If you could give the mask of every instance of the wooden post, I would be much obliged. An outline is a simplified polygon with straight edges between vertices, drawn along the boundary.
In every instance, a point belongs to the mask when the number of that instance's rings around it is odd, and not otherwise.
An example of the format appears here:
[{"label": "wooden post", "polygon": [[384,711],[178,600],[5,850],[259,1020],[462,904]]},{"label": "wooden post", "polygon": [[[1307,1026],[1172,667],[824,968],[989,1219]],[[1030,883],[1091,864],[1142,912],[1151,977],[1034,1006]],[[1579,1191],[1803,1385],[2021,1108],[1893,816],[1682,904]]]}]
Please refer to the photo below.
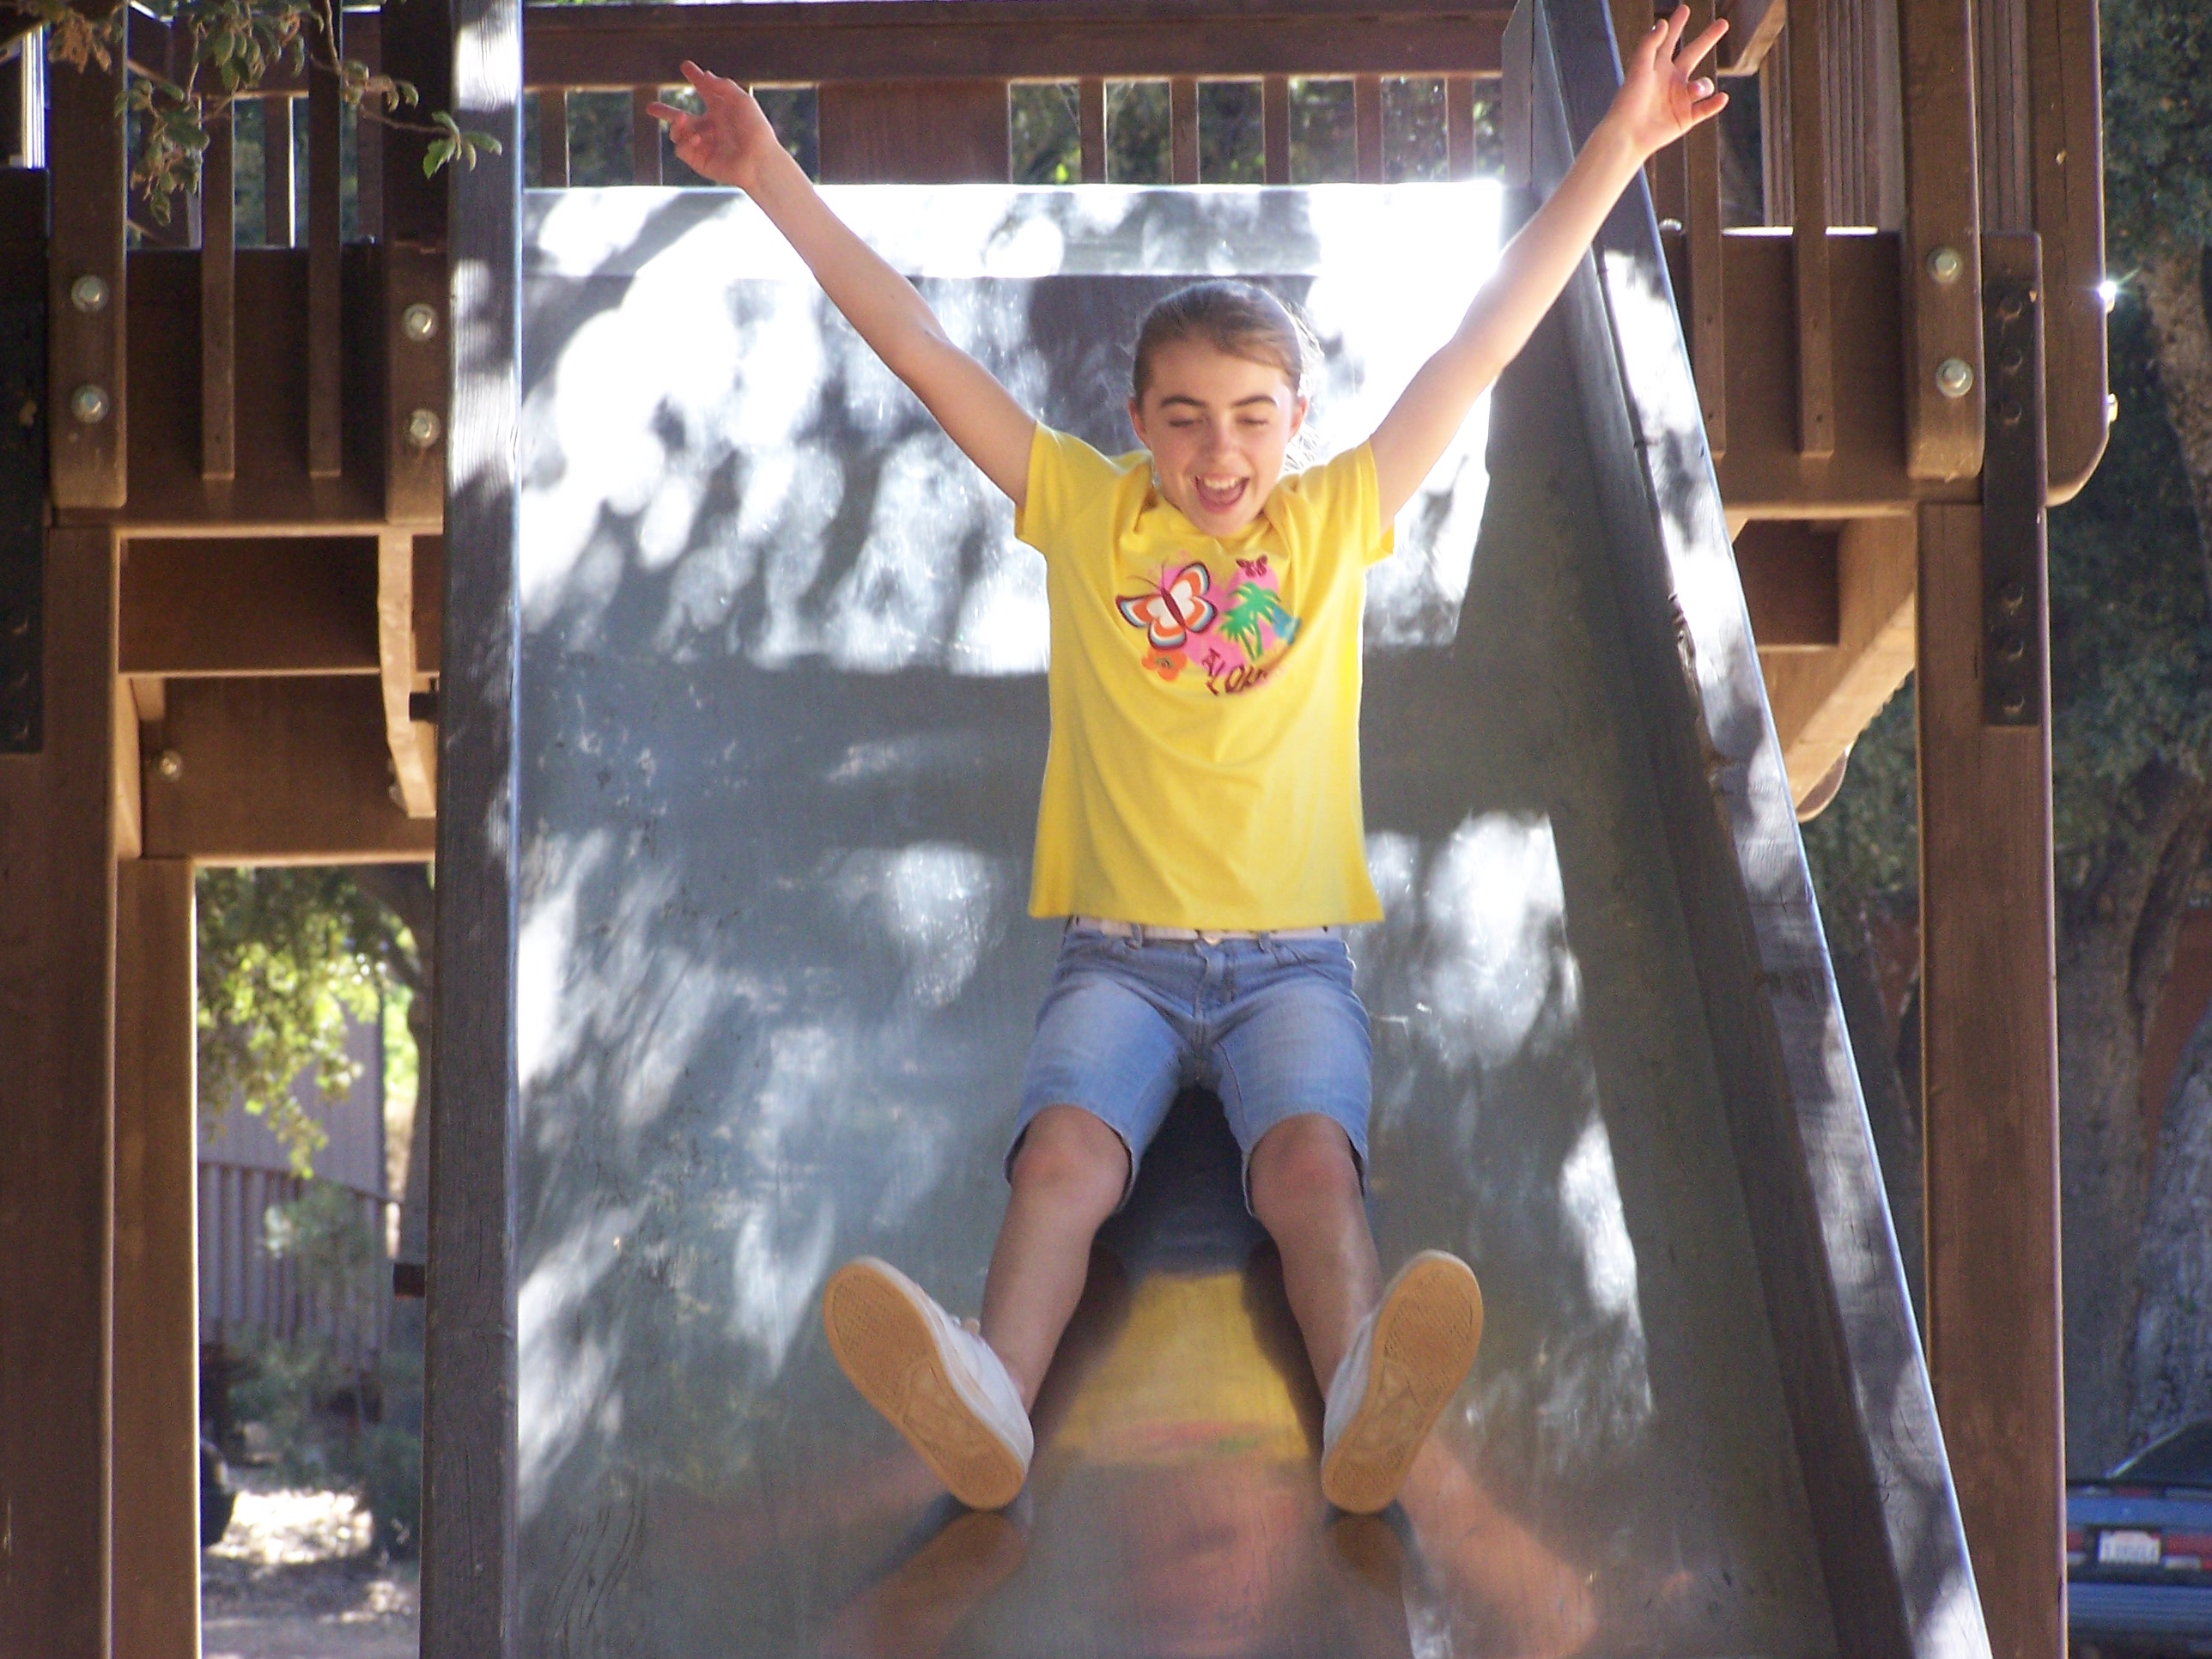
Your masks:
[{"label": "wooden post", "polygon": [[264,230],[264,241],[266,246],[289,247],[295,244],[296,232],[294,165],[294,100],[289,95],[276,95],[261,100],[264,124],[263,159]]},{"label": "wooden post", "polygon": [[1445,81],[1448,177],[1455,181],[1470,179],[1474,176],[1477,164],[1474,114],[1476,77],[1455,74]]},{"label": "wooden post", "polygon": [[448,173],[451,227],[450,368],[455,465],[447,480],[438,759],[445,797],[436,825],[437,1032],[429,1129],[430,1229],[427,1285],[421,1642],[422,1659],[518,1659],[516,1188],[519,1135],[514,1010],[517,889],[515,696],[519,643],[523,39],[521,0],[458,0],[453,8],[453,104],[461,126],[497,136],[503,149]]},{"label": "wooden post", "polygon": [[817,93],[819,169],[824,182],[1006,182],[1012,169],[1006,82],[996,79],[932,82],[824,83]]},{"label": "wooden post", "polygon": [[127,495],[125,210],[125,129],[114,112],[124,89],[124,64],[118,53],[111,70],[58,72],[49,81],[46,147],[52,217],[48,319],[50,493],[58,508],[119,508]]},{"label": "wooden post", "polygon": [[1080,80],[1078,88],[1081,180],[1085,183],[1108,183],[1108,137],[1105,80],[1094,77]]},{"label": "wooden post", "polygon": [[635,185],[658,186],[663,183],[662,135],[659,121],[647,112],[647,106],[659,97],[658,87],[640,87],[631,89],[631,182]]},{"label": "wooden post", "polygon": [[1796,331],[1798,450],[1808,459],[1827,459],[1834,451],[1833,341],[1828,228],[1824,62],[1826,52],[1825,0],[1795,0],[1785,33],[1790,64],[1794,215],[1792,221]]},{"label": "wooden post", "polygon": [[539,185],[545,189],[569,187],[570,151],[565,88],[543,88],[538,94]]},{"label": "wooden post", "polygon": [[1200,117],[1197,80],[1188,77],[1175,77],[1170,82],[1171,158],[1171,183],[1179,185],[1196,185],[1200,180]]},{"label": "wooden post", "polygon": [[[1692,362],[1709,448],[1716,462],[1726,454],[1728,428],[1723,272],[1724,247],[1718,122],[1708,121],[1684,138],[1686,189],[1685,230],[1691,307],[1688,333]],[[1712,0],[1694,0],[1689,31],[1693,33],[1711,21]]]},{"label": "wooden post", "polygon": [[[1267,184],[1290,184],[1290,76],[1267,76],[1259,85],[1259,149],[1261,153],[1261,179]],[[1474,172],[1474,111],[1468,111],[1468,173]]]},{"label": "wooden post", "polygon": [[2011,312],[1999,354],[2021,349],[2021,368],[1991,394],[1992,418],[1983,505],[1922,507],[1917,689],[1921,830],[1928,1362],[1995,1659],[2061,1659],[2066,1650],[2054,941],[2041,427],[2033,237],[1990,238],[1988,304]]},{"label": "wooden post", "polygon": [[1979,221],[1971,0],[1898,0],[1904,125],[1905,222],[1899,247],[1907,474],[1915,478],[1942,479],[1971,477],[1982,465],[1983,412]]},{"label": "wooden post", "polygon": [[203,240],[199,258],[201,295],[201,470],[204,479],[229,482],[235,475],[235,249],[233,164],[235,106],[215,124],[202,160]]},{"label": "wooden post", "polygon": [[117,573],[115,539],[106,528],[52,530],[46,544],[44,746],[37,752],[0,757],[0,1257],[12,1265],[0,1316],[0,1502],[8,1545],[0,1562],[0,1653],[18,1659],[106,1659],[110,1646],[109,1373],[114,878],[112,789]]},{"label": "wooden post", "polygon": [[[312,477],[337,477],[343,467],[341,382],[343,320],[341,290],[341,98],[337,77],[311,63],[309,67],[307,428],[307,471]],[[334,52],[343,51],[339,40],[328,43]],[[334,8],[330,15],[342,18],[343,12]]]},{"label": "wooden post", "polygon": [[1384,180],[1385,123],[1382,80],[1379,76],[1364,75],[1354,77],[1355,178],[1358,183],[1380,184]]},{"label": "wooden post", "polygon": [[198,1659],[200,1644],[197,1159],[193,866],[185,860],[128,860],[118,866],[115,1073],[113,1466],[113,1651],[127,1659]]}]

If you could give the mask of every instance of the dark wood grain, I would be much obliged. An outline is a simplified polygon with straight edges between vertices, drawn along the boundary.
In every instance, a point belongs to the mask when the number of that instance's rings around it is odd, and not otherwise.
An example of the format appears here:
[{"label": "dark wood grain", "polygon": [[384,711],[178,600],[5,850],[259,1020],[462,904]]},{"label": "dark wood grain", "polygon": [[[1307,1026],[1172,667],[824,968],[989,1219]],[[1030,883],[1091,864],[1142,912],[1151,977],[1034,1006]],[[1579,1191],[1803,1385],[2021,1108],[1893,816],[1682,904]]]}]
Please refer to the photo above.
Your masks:
[{"label": "dark wood grain", "polygon": [[569,183],[570,152],[566,91],[549,87],[536,93],[537,104],[539,171],[538,186],[550,189],[567,188]]},{"label": "dark wood grain", "polygon": [[[380,27],[379,51],[384,71],[417,87],[422,110],[452,108],[453,12],[447,5],[422,5],[413,0],[387,0],[380,13],[349,13],[346,27],[358,32],[374,20]],[[387,133],[383,148],[384,240],[390,245],[442,248],[445,236],[447,190],[445,174],[426,178],[422,165],[428,140],[421,133],[397,130]]]},{"label": "dark wood grain", "polygon": [[1006,182],[1011,166],[1006,86],[1002,81],[928,82],[904,81],[823,86],[817,95],[820,172],[824,182]]},{"label": "dark wood grain", "polygon": [[308,326],[306,362],[307,383],[307,472],[312,478],[334,478],[343,471],[342,355],[344,348],[340,284],[342,173],[340,149],[341,95],[336,76],[320,70],[312,70],[308,81]]},{"label": "dark wood grain", "polygon": [[115,545],[105,528],[52,531],[46,547],[45,744],[39,753],[0,759],[0,1250],[14,1268],[0,1322],[0,1489],[7,1505],[8,1551],[0,1574],[0,1654],[9,1659],[107,1659],[109,1650],[109,1370],[112,1066],[113,809]]},{"label": "dark wood grain", "polygon": [[740,80],[811,83],[892,80],[1143,78],[1364,72],[1398,75],[1494,71],[1509,7],[1448,0],[1347,10],[1320,0],[1146,0],[1123,6],[1097,0],[937,0],[925,7],[895,0],[769,0],[765,3],[631,6],[612,9],[551,5],[530,9],[526,74],[529,87],[624,88],[665,78],[687,54]]},{"label": "dark wood grain", "polygon": [[293,149],[294,98],[286,94],[261,100],[264,125],[263,151],[264,246],[289,247],[295,241],[295,197]]},{"label": "dark wood grain", "polygon": [[[1716,460],[1725,455],[1728,446],[1727,373],[1723,206],[1718,124],[1708,121],[1680,142],[1684,155],[1685,222],[1690,309],[1686,329],[1708,448]],[[1711,0],[1696,0],[1691,27],[1697,29],[1712,19]]]},{"label": "dark wood grain", "polygon": [[1079,139],[1081,179],[1086,183],[1108,183],[1109,150],[1105,80],[1101,77],[1088,77],[1078,82]]},{"label": "dark wood grain", "polygon": [[1455,75],[1445,80],[1448,174],[1453,180],[1466,180],[1474,178],[1478,161],[1475,107],[1478,78],[1471,75]]},{"label": "dark wood grain", "polygon": [[658,87],[641,87],[631,88],[630,134],[631,182],[635,185],[657,186],[663,183],[662,130],[659,122],[647,112],[647,106],[659,97]]},{"label": "dark wood grain", "polygon": [[1172,79],[1170,85],[1170,181],[1176,185],[1196,185],[1200,178],[1200,118],[1197,79],[1183,76]]},{"label": "dark wood grain", "polygon": [[233,176],[233,121],[222,118],[213,125],[202,161],[203,241],[200,252],[201,466],[203,477],[212,481],[229,480],[235,474],[235,246]]},{"label": "dark wood grain", "polygon": [[[1903,110],[1905,210],[1900,254],[1906,471],[1913,478],[1945,479],[1969,477],[1979,471],[1983,427],[1978,142],[1971,108],[1960,92],[1972,73],[1970,0],[1899,0],[1898,16]],[[1954,357],[1967,366],[1974,381],[1964,397],[1947,397],[1937,380],[1940,365]],[[1935,266],[1941,249],[1956,254],[1960,270],[1946,281]]]},{"label": "dark wood grain", "polygon": [[117,866],[115,1124],[114,1127],[113,1652],[147,1659],[197,1659],[200,1648],[199,1441],[197,1184],[198,1129],[196,1109],[193,867],[189,860],[126,859]]},{"label": "dark wood grain", "polygon": [[1383,107],[1381,76],[1363,74],[1354,78],[1355,180],[1361,183],[1379,184],[1383,181]]},{"label": "dark wood grain", "polygon": [[[124,89],[122,64],[54,75],[50,79],[46,137],[51,222],[48,340],[49,479],[54,505],[61,508],[118,508],[126,501],[128,442],[125,133],[113,112]],[[71,396],[83,386],[101,388],[109,406],[105,419],[89,423],[72,417]],[[94,312],[71,304],[71,285],[88,276],[106,284],[106,304]]]},{"label": "dark wood grain", "polygon": [[[1989,605],[1983,567],[2002,553],[2026,554],[2029,592],[2021,625],[2038,634],[2037,664],[2046,659],[2045,522],[2033,476],[2011,483],[2012,503],[1923,509],[1921,515],[1917,695],[1921,838],[1922,986],[1929,1360],[1994,1652],[2004,1659],[2060,1659],[2066,1650],[2054,918],[2048,673],[2034,673],[2027,723],[1991,724],[1984,685]],[[1993,235],[1984,243],[1989,279],[2034,280],[2033,238]],[[2031,387],[2006,390],[2028,400],[2015,431],[2040,469],[2040,422]],[[1996,534],[2024,538],[2019,549],[1991,548]]]},{"label": "dark wood grain", "polygon": [[1835,452],[1834,344],[1830,264],[1826,93],[1826,0],[1793,0],[1791,25],[1785,33],[1790,58],[1794,215],[1791,222],[1795,283],[1797,387],[1796,432],[1799,452],[1809,459],[1826,459]]},{"label": "dark wood grain", "polygon": [[452,272],[448,330],[452,454],[447,495],[436,838],[436,1053],[431,1096],[421,1638],[422,1659],[518,1659],[516,1192],[519,1127],[514,1023],[517,880],[515,681],[519,644],[522,27],[520,0],[456,0],[453,27],[471,49],[455,53],[453,93],[460,124],[498,137],[504,149],[449,175]]},{"label": "dark wood grain", "polygon": [[2108,377],[2106,316],[2100,285],[2106,276],[2102,185],[2101,106],[2098,14],[2094,0],[2063,0],[2031,8],[2027,17],[2028,59],[2033,90],[2030,114],[2033,222],[2043,246],[2046,386],[2045,402],[2049,489],[2053,503],[2069,499],[2083,486],[2103,453],[2106,438]]}]

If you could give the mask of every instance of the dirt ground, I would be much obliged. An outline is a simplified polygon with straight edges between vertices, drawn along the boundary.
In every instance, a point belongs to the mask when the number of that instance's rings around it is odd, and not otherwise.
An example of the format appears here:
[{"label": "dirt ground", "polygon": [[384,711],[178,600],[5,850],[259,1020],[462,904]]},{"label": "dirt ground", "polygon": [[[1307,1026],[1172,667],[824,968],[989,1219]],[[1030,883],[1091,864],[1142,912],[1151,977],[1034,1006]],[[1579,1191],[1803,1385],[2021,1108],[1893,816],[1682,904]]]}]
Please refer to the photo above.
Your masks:
[{"label": "dirt ground", "polygon": [[414,1564],[381,1562],[371,1550],[369,1517],[349,1493],[283,1487],[257,1471],[233,1469],[240,1489],[234,1517],[222,1540],[202,1556],[204,1659],[414,1659],[417,1652],[416,1571]]}]

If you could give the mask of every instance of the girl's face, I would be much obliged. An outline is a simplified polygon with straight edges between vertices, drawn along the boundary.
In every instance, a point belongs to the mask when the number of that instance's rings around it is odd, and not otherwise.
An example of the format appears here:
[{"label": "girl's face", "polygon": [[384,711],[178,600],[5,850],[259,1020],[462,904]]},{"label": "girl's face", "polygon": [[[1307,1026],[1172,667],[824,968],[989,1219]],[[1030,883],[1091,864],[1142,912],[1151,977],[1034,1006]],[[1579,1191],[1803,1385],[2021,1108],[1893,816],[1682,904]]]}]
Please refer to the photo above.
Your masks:
[{"label": "girl's face", "polygon": [[1231,535],[1252,524],[1280,476],[1288,444],[1302,426],[1307,406],[1279,368],[1223,352],[1203,340],[1185,339],[1167,344],[1153,354],[1149,386],[1141,402],[1132,399],[1128,410],[1136,437],[1152,453],[1161,493],[1200,530],[1216,538]]}]

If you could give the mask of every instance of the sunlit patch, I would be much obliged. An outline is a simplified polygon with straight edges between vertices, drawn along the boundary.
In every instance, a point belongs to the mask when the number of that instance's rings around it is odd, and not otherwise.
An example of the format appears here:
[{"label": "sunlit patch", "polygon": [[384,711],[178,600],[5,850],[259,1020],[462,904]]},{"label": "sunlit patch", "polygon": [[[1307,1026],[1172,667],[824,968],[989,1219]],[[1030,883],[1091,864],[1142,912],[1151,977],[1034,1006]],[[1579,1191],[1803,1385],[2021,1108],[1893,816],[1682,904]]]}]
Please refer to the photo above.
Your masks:
[{"label": "sunlit patch", "polygon": [[1419,895],[1422,915],[1431,945],[1424,982],[1438,1018],[1421,1027],[1446,1063],[1498,1067],[1518,1057],[1547,1022],[1556,1030],[1571,1028],[1579,1012],[1579,973],[1565,939],[1564,885],[1550,822],[1537,814],[1491,813],[1464,822],[1431,860]]},{"label": "sunlit patch", "polygon": [[986,950],[998,940],[1006,923],[1000,902],[1007,883],[999,860],[968,848],[948,843],[924,843],[890,851],[870,849],[847,855],[835,879],[835,890],[848,909],[866,915],[891,943],[903,959],[905,994],[924,1008],[942,1008],[956,999],[974,975]]},{"label": "sunlit patch", "polygon": [[585,1213],[556,1243],[538,1252],[520,1288],[517,1306],[520,1376],[529,1380],[517,1402],[518,1486],[521,1516],[527,1521],[544,1500],[556,1470],[611,1399],[613,1377],[621,1360],[620,1322],[585,1316],[594,1291],[619,1263],[619,1240],[635,1224],[635,1209],[610,1207]]}]

